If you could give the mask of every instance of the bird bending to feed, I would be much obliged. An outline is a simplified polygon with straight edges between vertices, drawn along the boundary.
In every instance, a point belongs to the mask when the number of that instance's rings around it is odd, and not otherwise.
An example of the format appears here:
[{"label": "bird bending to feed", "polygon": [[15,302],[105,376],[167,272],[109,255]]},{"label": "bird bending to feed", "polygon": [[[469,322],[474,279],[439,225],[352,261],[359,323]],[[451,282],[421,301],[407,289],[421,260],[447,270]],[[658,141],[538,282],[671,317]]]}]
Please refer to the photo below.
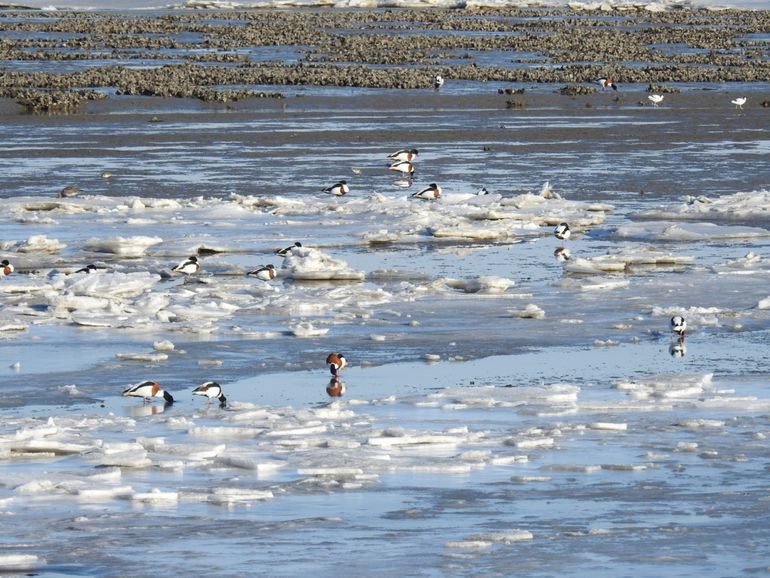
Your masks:
[{"label": "bird bending to feed", "polygon": [[188,275],[196,273],[200,271],[200,266],[198,262],[198,258],[195,256],[190,256],[188,259],[182,262],[171,271],[182,273]]},{"label": "bird bending to feed", "polygon": [[340,353],[334,352],[336,353],[331,353],[327,356],[326,361],[329,366],[330,371],[333,377],[337,377],[340,370],[344,368],[347,364],[345,357]]},{"label": "bird bending to feed", "polygon": [[684,339],[685,333],[687,326],[686,322],[683,316],[673,316],[670,321],[671,328],[672,332],[677,333],[680,339]]},{"label": "bird bending to feed", "polygon": [[345,392],[346,388],[344,382],[340,381],[337,377],[332,377],[326,389],[327,394],[331,397],[341,397]]},{"label": "bird bending to feed", "polygon": [[285,256],[291,253],[293,249],[298,248],[303,246],[300,242],[295,242],[293,245],[277,250],[275,254],[279,256]]},{"label": "bird bending to feed", "polygon": [[441,197],[441,188],[435,183],[431,183],[429,186],[423,189],[412,194],[411,197],[416,198],[428,200],[435,200]]},{"label": "bird bending to feed", "polygon": [[58,192],[58,197],[63,198],[73,197],[82,191],[79,187],[70,185],[71,186],[66,186]]},{"label": "bird bending to feed", "polygon": [[653,106],[657,107],[663,100],[665,96],[656,94],[652,94],[648,96],[648,99],[652,102]]},{"label": "bird bending to feed", "polygon": [[247,275],[253,275],[260,279],[264,281],[268,281],[274,279],[277,274],[274,265],[269,264],[253,271],[248,272]]},{"label": "bird bending to feed", "polygon": [[394,163],[389,166],[389,170],[392,170],[403,174],[407,174],[411,176],[415,171],[415,167],[411,162],[407,161],[400,161]]},{"label": "bird bending to feed", "polygon": [[336,196],[342,196],[348,193],[350,189],[345,180],[341,180],[332,186],[322,189],[322,192],[330,194]]},{"label": "bird bending to feed", "polygon": [[440,89],[444,84],[444,78],[440,75],[438,74],[433,77],[433,85],[434,89]]},{"label": "bird bending to feed", "polygon": [[1,262],[2,268],[0,268],[0,279],[11,275],[15,270],[13,265],[9,262],[10,261],[6,259]]},{"label": "bird bending to feed", "polygon": [[208,381],[195,388],[193,391],[193,395],[206,396],[209,404],[213,398],[219,399],[220,405],[226,404],[226,398],[222,391],[222,388],[220,384],[214,381]]},{"label": "bird bending to feed", "polygon": [[142,397],[145,402],[149,402],[152,397],[156,397],[163,398],[167,404],[172,404],[174,400],[171,394],[162,389],[159,384],[153,381],[144,381],[130,386],[123,391],[122,396]]},{"label": "bird bending to feed", "polygon": [[482,196],[490,194],[488,193],[490,192],[486,189],[487,188],[482,186],[477,192],[476,195],[478,196]]},{"label": "bird bending to feed", "polygon": [[418,156],[419,152],[417,149],[401,149],[387,156],[388,159],[396,162],[403,161],[412,161]]},{"label": "bird bending to feed", "polygon": [[611,89],[617,91],[617,86],[612,78],[597,78],[594,82],[598,84],[602,87],[602,91],[608,88],[613,88]]},{"label": "bird bending to feed", "polygon": [[555,228],[554,233],[555,237],[560,240],[565,241],[569,239],[571,235],[571,231],[569,226],[566,222],[561,223]]},{"label": "bird bending to feed", "polygon": [[731,100],[731,103],[735,105],[737,110],[738,109],[742,110],[743,105],[747,102],[747,98],[743,97],[740,97],[735,99]]}]

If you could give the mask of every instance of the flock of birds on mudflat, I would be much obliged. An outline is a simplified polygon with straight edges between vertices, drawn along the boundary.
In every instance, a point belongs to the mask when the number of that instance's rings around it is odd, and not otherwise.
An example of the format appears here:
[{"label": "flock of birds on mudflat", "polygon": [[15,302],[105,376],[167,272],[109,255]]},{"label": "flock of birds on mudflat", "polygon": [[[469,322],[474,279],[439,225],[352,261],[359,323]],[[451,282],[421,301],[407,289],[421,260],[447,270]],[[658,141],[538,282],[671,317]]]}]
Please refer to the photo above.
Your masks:
[{"label": "flock of birds on mudflat", "polygon": [[[147,403],[153,398],[162,398],[167,405],[174,402],[173,396],[154,381],[144,381],[127,387],[121,396],[140,397]],[[391,162],[389,169],[409,178],[409,186],[416,168],[414,162],[420,152],[414,148],[396,150],[386,158]],[[326,361],[332,376],[326,391],[331,397],[339,397],[345,392],[345,385],[339,378],[339,372],[348,364],[345,355],[335,352],[328,355]],[[681,357],[685,352],[684,342],[687,325],[683,316],[675,315],[670,320],[671,332],[678,337],[669,349],[672,356]],[[193,389],[193,395],[206,397],[209,404],[214,399],[218,400],[222,408],[226,405],[226,398],[220,384],[215,381],[208,381]],[[560,260],[569,260],[569,253],[564,243],[572,236],[568,223],[562,222],[554,229],[554,236],[563,243],[553,254]],[[200,272],[201,267],[197,256],[192,255],[171,270],[189,276]],[[442,189],[435,183],[430,183],[428,186],[410,195],[412,198],[433,201],[441,197]],[[246,273],[264,281],[272,280],[278,275],[274,265],[268,264]],[[346,180],[341,180],[330,186],[322,189],[322,192],[335,196],[343,196],[350,192],[350,188]],[[9,276],[16,270],[9,260],[5,259],[0,262],[0,280]],[[598,78],[594,82],[602,87],[602,90],[611,89],[617,91],[618,87],[613,78]],[[59,193],[58,197],[73,197],[81,191],[77,186],[66,186]],[[276,255],[286,257],[293,249],[303,247],[299,241],[294,244],[276,251]],[[656,108],[664,99],[663,95],[652,94],[647,97]],[[437,74],[433,80],[433,87],[438,91],[444,84],[444,78]],[[90,274],[98,269],[95,265],[90,264],[74,272]],[[747,101],[744,96],[730,100],[740,110]],[[484,187],[477,193],[481,195],[489,193]],[[111,178],[111,173],[103,172],[102,178]]]}]

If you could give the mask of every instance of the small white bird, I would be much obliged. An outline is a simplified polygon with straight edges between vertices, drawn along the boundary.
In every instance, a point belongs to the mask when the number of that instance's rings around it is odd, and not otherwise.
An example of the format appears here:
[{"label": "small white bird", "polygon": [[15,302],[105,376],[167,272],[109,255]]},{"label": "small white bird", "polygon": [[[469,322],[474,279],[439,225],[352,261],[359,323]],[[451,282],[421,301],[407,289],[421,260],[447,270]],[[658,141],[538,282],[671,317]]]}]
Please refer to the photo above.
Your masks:
[{"label": "small white bird", "polygon": [[342,180],[329,187],[322,189],[322,192],[336,196],[342,196],[348,193],[350,189],[345,180]]},{"label": "small white bird", "polygon": [[490,194],[488,193],[490,192],[486,189],[487,188],[482,186],[477,192],[476,195],[478,196],[482,196]]},{"label": "small white bird", "polygon": [[438,90],[439,89],[444,85],[444,78],[440,75],[438,74],[433,77],[433,85],[434,89]]},{"label": "small white bird", "polygon": [[224,406],[226,402],[226,398],[223,393],[221,385],[213,380],[202,384],[193,390],[193,395],[198,395],[208,397],[208,403],[211,403],[211,400],[215,398],[219,400],[220,405]]},{"label": "small white bird", "polygon": [[407,174],[412,176],[415,171],[415,167],[411,162],[407,161],[400,161],[394,163],[389,166],[389,170],[395,171],[403,174]]},{"label": "small white bird", "polygon": [[648,96],[648,99],[652,102],[653,106],[657,107],[663,100],[665,96],[656,94],[652,94]]},{"label": "small white bird", "polygon": [[253,275],[260,279],[264,281],[269,281],[275,278],[277,273],[273,264],[269,264],[252,271],[248,272],[247,275]]},{"label": "small white bird", "polygon": [[743,97],[738,97],[738,98],[731,100],[731,103],[735,105],[737,110],[738,109],[742,110],[743,105],[747,102],[747,98]]},{"label": "small white bird", "polygon": [[389,155],[387,158],[395,162],[404,161],[412,161],[418,156],[419,152],[417,149],[401,149]]},{"label": "small white bird", "polygon": [[197,256],[191,256],[186,260],[182,262],[171,270],[174,272],[178,272],[185,275],[189,275],[197,273],[200,271],[200,265]]},{"label": "small white bird", "polygon": [[679,335],[679,339],[684,339],[685,333],[687,326],[686,322],[683,316],[673,316],[670,321],[671,331]]},{"label": "small white bird", "polygon": [[156,397],[163,398],[168,405],[174,402],[173,396],[162,389],[159,384],[153,381],[144,381],[128,387],[122,392],[122,396],[142,397],[145,402],[149,402],[152,397]]},{"label": "small white bird", "polygon": [[554,233],[555,237],[560,240],[565,241],[569,239],[571,235],[571,231],[569,226],[566,222],[562,222],[555,228]]},{"label": "small white bird", "polygon": [[427,200],[435,200],[441,197],[441,188],[435,183],[431,183],[429,186],[423,189],[412,194],[411,197],[416,198]]}]

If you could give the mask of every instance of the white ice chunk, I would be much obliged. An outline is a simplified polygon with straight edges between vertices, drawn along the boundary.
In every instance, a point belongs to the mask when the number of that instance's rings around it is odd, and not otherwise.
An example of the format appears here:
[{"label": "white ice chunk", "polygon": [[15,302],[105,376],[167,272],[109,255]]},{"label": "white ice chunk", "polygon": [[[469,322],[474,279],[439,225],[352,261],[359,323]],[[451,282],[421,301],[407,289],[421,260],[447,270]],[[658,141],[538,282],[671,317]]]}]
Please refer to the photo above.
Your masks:
[{"label": "white ice chunk", "polygon": [[84,248],[96,252],[109,253],[119,255],[125,257],[140,257],[144,255],[149,247],[163,242],[163,238],[146,236],[122,237],[119,236],[105,239],[92,238],[85,241]]}]

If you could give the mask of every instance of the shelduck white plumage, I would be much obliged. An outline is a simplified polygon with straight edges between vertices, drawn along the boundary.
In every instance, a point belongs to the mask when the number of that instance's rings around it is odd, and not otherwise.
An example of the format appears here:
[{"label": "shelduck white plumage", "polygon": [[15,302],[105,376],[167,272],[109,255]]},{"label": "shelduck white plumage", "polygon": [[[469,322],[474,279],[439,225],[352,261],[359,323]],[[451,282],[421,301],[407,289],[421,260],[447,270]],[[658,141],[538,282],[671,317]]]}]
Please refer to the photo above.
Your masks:
[{"label": "shelduck white plumage", "polygon": [[226,404],[226,398],[219,383],[215,381],[209,381],[200,385],[193,390],[193,395],[203,396],[208,398],[208,403],[211,403],[211,399],[217,398],[221,405]]},{"label": "shelduck white plumage", "polygon": [[686,322],[683,316],[673,316],[670,321],[671,331],[678,334],[679,338],[684,338],[685,333],[687,328]]},{"label": "shelduck white plumage", "polygon": [[441,197],[441,188],[435,183],[431,183],[429,186],[423,189],[412,194],[411,197],[416,198],[427,200],[436,200]]},{"label": "shelduck white plumage", "polygon": [[350,189],[345,180],[342,180],[329,187],[322,189],[322,192],[336,196],[342,196],[348,193]]},{"label": "shelduck white plumage", "polygon": [[419,152],[417,149],[401,149],[389,155],[387,158],[395,162],[406,161],[412,161],[418,156]]},{"label": "shelduck white plumage", "polygon": [[415,166],[411,162],[407,161],[399,161],[394,163],[389,166],[389,170],[395,171],[407,175],[413,175],[415,171]]},{"label": "shelduck white plumage", "polygon": [[284,256],[284,257],[291,253],[295,248],[301,248],[302,246],[301,242],[295,242],[293,245],[277,250],[275,254],[279,256]]},{"label": "shelduck white plumage", "polygon": [[327,355],[326,362],[329,367],[332,376],[337,377],[340,370],[344,368],[347,364],[346,359],[342,353],[334,352]]},{"label": "shelduck white plumage", "polygon": [[122,396],[141,397],[146,402],[150,401],[152,397],[156,397],[163,398],[165,402],[169,404],[175,402],[171,394],[162,389],[158,383],[153,381],[144,381],[128,387],[122,392]]},{"label": "shelduck white plumage", "polygon": [[554,232],[554,236],[558,239],[564,241],[568,240],[571,236],[571,232],[570,228],[568,224],[564,222],[562,222],[555,228]]},{"label": "shelduck white plumage", "polygon": [[269,264],[249,272],[248,271],[247,275],[252,275],[264,281],[269,281],[275,278],[278,275],[273,264]]},{"label": "shelduck white plumage", "polygon": [[0,278],[3,278],[9,276],[13,273],[15,269],[13,265],[11,264],[9,260],[5,259],[0,262],[1,267],[0,270]]},{"label": "shelduck white plumage", "polygon": [[747,102],[747,98],[743,97],[738,97],[738,98],[731,100],[731,103],[735,105],[736,109],[738,109],[742,110],[743,105]]},{"label": "shelduck white plumage", "polygon": [[617,90],[617,86],[612,78],[606,78],[602,77],[595,80],[594,82],[598,84],[602,87],[602,90],[609,88],[616,91]]},{"label": "shelduck white plumage", "polygon": [[444,78],[439,74],[438,74],[433,77],[433,85],[434,89],[438,90],[439,89],[444,85]]},{"label": "shelduck white plumage", "polygon": [[196,256],[192,256],[187,259],[175,267],[172,271],[181,273],[187,275],[195,274],[200,271],[200,265]]}]

